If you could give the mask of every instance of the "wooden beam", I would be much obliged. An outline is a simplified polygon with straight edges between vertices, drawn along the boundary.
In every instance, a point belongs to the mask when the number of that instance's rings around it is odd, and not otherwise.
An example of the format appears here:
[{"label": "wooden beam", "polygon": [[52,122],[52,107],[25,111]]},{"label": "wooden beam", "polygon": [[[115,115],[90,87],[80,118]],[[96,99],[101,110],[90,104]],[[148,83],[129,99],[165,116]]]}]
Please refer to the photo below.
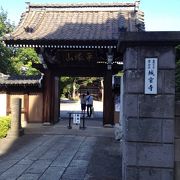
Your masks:
[{"label": "wooden beam", "polygon": [[26,93],[24,96],[24,111],[25,109],[24,114],[26,122],[29,122],[29,94]]},{"label": "wooden beam", "polygon": [[112,86],[112,72],[111,70],[107,70],[106,74],[104,78],[104,102],[103,119],[103,124],[105,125],[109,124],[113,125],[114,124],[113,111],[113,103]]}]

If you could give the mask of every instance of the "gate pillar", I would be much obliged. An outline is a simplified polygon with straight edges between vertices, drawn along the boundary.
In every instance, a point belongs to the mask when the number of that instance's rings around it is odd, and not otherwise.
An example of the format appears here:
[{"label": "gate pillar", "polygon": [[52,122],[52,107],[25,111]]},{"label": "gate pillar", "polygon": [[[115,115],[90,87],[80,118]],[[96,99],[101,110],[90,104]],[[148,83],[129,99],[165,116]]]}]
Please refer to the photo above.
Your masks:
[{"label": "gate pillar", "polygon": [[53,75],[53,74],[50,70],[46,70],[44,73],[44,84],[43,101],[43,123],[46,124],[52,124],[58,121],[59,115],[59,83],[59,79]]},{"label": "gate pillar", "polygon": [[[123,95],[123,117],[122,121],[123,129],[122,150],[123,148],[122,157],[122,168],[123,180],[142,180],[147,179],[156,180],[154,179],[163,180],[173,180],[174,172],[174,141],[175,103],[175,51],[174,46],[177,39],[177,34],[172,32],[130,32],[121,34],[119,46],[119,50],[123,50],[124,57],[123,62],[124,60]],[[157,59],[157,92],[152,93],[145,91],[145,86],[147,86],[147,81],[152,82],[150,89],[155,85],[152,81],[153,75],[151,79],[145,78],[145,73],[149,67],[145,62],[149,58],[153,58]]]},{"label": "gate pillar", "polygon": [[104,100],[103,121],[103,125],[111,124],[112,125],[114,123],[113,118],[113,104],[112,87],[112,72],[108,70],[105,75],[104,80]]},{"label": "gate pillar", "polygon": [[104,78],[104,100],[103,121],[103,125],[107,125],[108,124],[113,125],[114,121],[113,116],[113,103],[112,86],[112,66],[113,56],[111,52],[111,49],[109,49],[109,53],[107,55],[107,68]]}]

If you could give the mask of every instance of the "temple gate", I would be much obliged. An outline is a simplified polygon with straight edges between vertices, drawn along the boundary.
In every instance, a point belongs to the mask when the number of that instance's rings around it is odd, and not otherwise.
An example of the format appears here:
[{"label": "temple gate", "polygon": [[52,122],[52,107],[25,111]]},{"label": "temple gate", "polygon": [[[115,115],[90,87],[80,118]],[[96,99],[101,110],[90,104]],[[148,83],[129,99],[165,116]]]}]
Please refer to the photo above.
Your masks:
[{"label": "temple gate", "polygon": [[59,102],[58,98],[59,86],[57,77],[62,76],[77,76],[90,77],[92,76],[104,78],[104,95],[103,124],[113,124],[113,111],[112,76],[122,69],[122,59],[121,54],[117,52],[117,45],[120,32],[127,31],[144,31],[144,24],[143,13],[139,9],[139,1],[135,1],[135,3],[123,3],[77,4],[29,4],[26,12],[22,16],[20,24],[12,34],[6,36],[4,40],[7,46],[22,47],[31,47],[35,48],[41,59],[41,64],[33,65],[44,74],[44,85],[43,100],[44,104],[43,115],[44,123],[54,123],[58,120],[59,108]]},{"label": "temple gate", "polygon": [[[140,180],[148,179],[169,180],[179,179],[179,158],[178,156],[180,151],[178,127],[179,123],[179,114],[177,110],[176,115],[177,115],[176,124],[176,137],[174,132],[175,118],[175,53],[174,48],[180,41],[180,37],[179,33],[159,32],[137,32],[144,31],[143,13],[139,9],[139,0],[134,3],[91,4],[77,4],[73,5],[47,4],[43,5],[37,4],[30,4],[17,30],[4,38],[6,45],[17,47],[34,47],[41,58],[41,64],[36,64],[37,68],[44,73],[45,80],[44,84],[43,101],[44,105],[43,114],[45,123],[56,123],[59,111],[59,101],[57,97],[59,85],[58,76],[95,76],[104,78],[104,124],[113,124],[113,115],[112,75],[123,69],[121,64],[124,60],[123,96],[122,94],[123,102],[122,122],[123,132],[123,165],[123,180],[128,180],[132,179]],[[152,83],[154,77],[149,76],[149,86],[145,81],[146,67],[151,68],[151,61],[153,69],[157,69],[156,79],[157,83]],[[150,92],[155,87],[152,93],[147,93],[146,87]],[[149,75],[155,74],[151,70]],[[146,65],[146,59],[149,64]],[[117,46],[119,50],[117,53]]]}]

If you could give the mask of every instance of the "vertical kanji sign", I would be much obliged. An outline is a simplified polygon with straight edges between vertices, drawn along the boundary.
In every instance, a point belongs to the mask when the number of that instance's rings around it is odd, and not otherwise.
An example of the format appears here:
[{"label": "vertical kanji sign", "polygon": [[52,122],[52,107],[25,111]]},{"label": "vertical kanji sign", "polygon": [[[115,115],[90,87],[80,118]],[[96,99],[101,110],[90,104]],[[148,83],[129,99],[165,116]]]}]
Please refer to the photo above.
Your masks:
[{"label": "vertical kanji sign", "polygon": [[73,114],[73,123],[76,124],[80,124],[80,114]]},{"label": "vertical kanji sign", "polygon": [[145,58],[145,94],[157,94],[157,69],[158,59],[156,58]]}]

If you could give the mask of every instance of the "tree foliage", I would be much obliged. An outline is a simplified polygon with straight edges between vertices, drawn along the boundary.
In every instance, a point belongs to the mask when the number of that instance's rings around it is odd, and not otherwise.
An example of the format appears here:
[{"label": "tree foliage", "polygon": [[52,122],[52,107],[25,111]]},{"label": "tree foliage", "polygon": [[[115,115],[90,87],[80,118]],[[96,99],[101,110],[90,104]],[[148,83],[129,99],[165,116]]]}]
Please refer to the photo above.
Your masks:
[{"label": "tree foliage", "polygon": [[[33,63],[39,63],[39,59],[34,49],[30,48],[8,48],[5,46],[4,46],[3,42],[0,42],[0,72],[1,72],[5,74],[17,74],[32,75],[40,73],[34,68],[32,66]],[[12,32],[14,28],[14,24],[13,26],[7,19],[7,12],[5,12],[1,7],[0,12],[0,38],[6,34]]]},{"label": "tree foliage", "polygon": [[7,74],[8,74],[13,71],[14,71],[14,67],[12,66],[11,61],[12,54],[13,54],[11,49],[9,49],[2,44],[2,42],[0,42],[0,72]]},{"label": "tree foliage", "polygon": [[79,84],[78,83],[79,77],[62,77],[60,78],[61,84],[61,91],[60,89],[61,96],[65,96],[66,98],[75,99],[76,97],[77,92],[79,88]]},{"label": "tree foliage", "polygon": [[3,116],[5,117],[0,117],[0,139],[6,137],[7,133],[10,128],[11,118],[10,116]]},{"label": "tree foliage", "polygon": [[17,48],[19,49],[15,49],[14,54],[11,59],[12,63],[12,65],[17,68],[15,68],[13,73],[18,74],[31,75],[35,75],[39,73],[39,71],[32,67],[32,64],[35,63],[39,63],[39,58],[36,53],[34,49],[32,48]]},{"label": "tree foliage", "polygon": [[14,25],[13,25],[8,21],[7,16],[7,12],[5,12],[1,7],[0,12],[0,37],[1,37],[5,34],[9,33],[10,31],[11,33],[14,28]]},{"label": "tree foliage", "polygon": [[[14,68],[11,64],[11,57],[13,54],[13,52],[11,48],[9,48],[5,47],[2,41],[0,41],[0,72],[4,73],[6,74],[11,72]],[[7,14],[1,7],[0,14],[0,37],[1,37],[5,34],[11,32],[14,26],[9,23],[7,19]]]},{"label": "tree foliage", "polygon": [[93,84],[93,82],[99,79],[100,81],[100,78],[94,77],[87,77],[89,78],[85,77],[61,77],[60,80],[60,86],[61,84],[60,91],[61,97],[64,97],[72,99],[76,99],[77,97],[77,92],[78,92],[81,85],[87,87],[89,87],[87,86]]}]

